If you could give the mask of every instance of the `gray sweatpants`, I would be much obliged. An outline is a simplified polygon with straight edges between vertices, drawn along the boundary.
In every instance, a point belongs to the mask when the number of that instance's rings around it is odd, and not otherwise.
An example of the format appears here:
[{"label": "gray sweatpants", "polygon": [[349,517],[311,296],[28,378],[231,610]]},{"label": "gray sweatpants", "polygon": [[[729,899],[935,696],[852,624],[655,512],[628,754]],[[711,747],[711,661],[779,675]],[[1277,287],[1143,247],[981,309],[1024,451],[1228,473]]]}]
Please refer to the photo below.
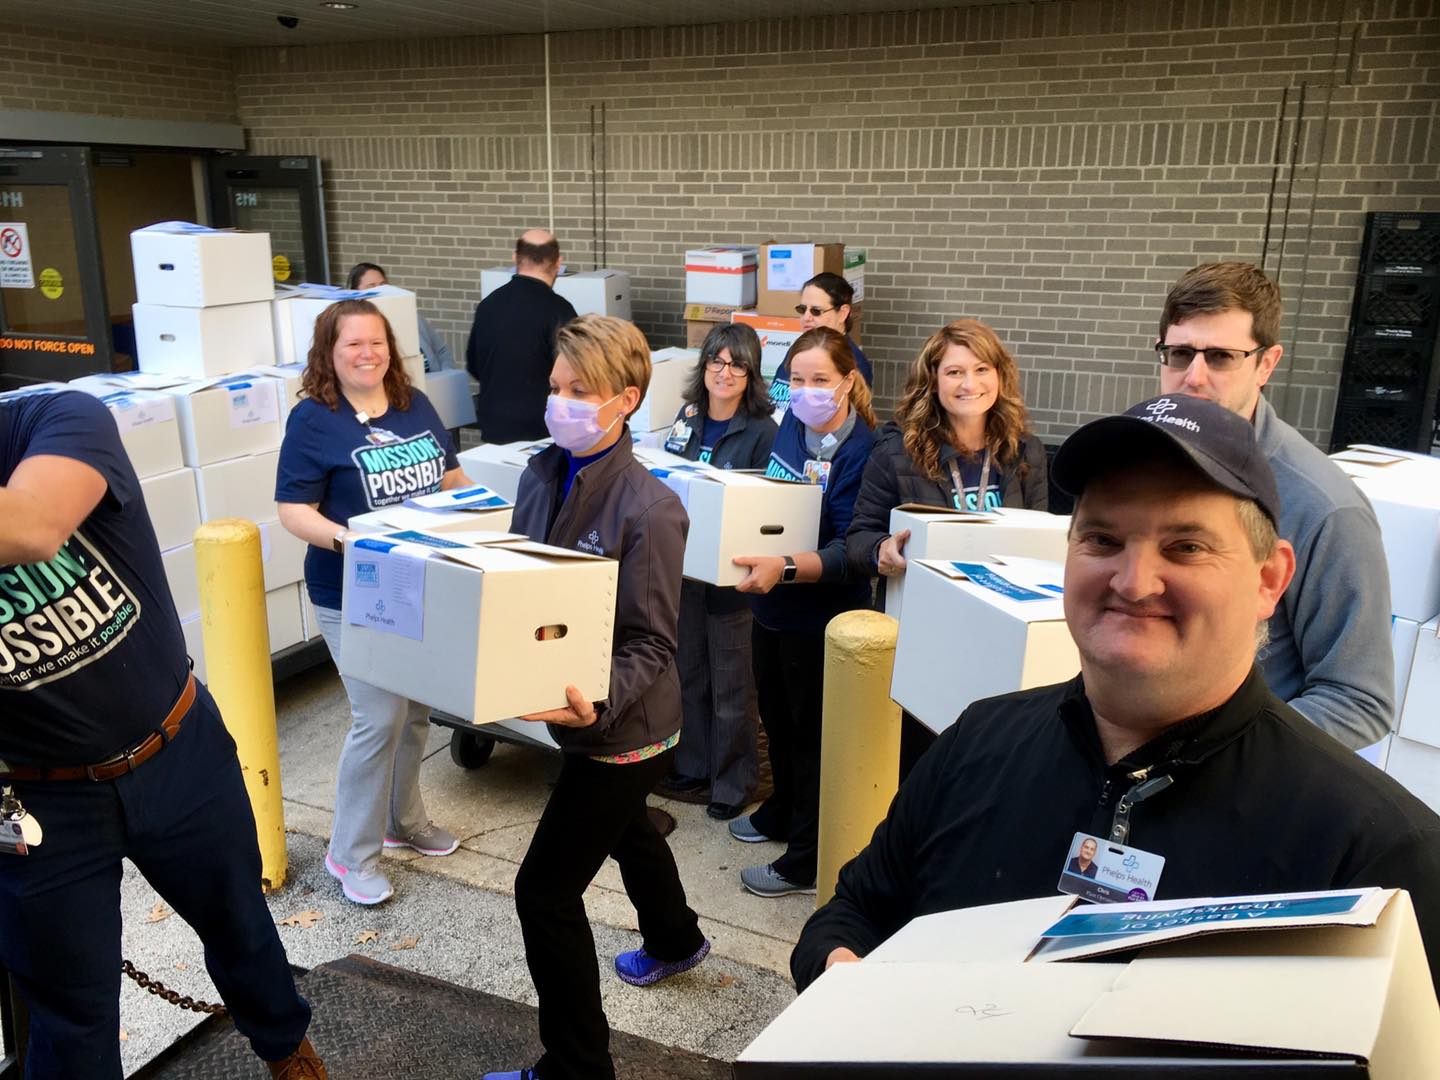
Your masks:
[{"label": "gray sweatpants", "polygon": [[682,586],[678,633],[677,666],[681,684],[683,709],[681,737],[676,749],[675,772],[711,782],[711,801],[740,805],[752,799],[758,778],[756,693],[751,662],[751,613],[748,607],[735,613],[709,613],[705,601],[706,590],[714,587],[686,579]]},{"label": "gray sweatpants", "polygon": [[[418,778],[429,730],[429,708],[346,675],[341,676],[349,700],[352,720],[342,748],[337,768],[337,791],[330,849],[332,860],[349,869],[373,866],[381,854],[384,835],[405,836],[424,828],[429,821],[419,791]],[[340,611],[316,606],[315,612],[332,658],[338,661],[344,622]]]}]

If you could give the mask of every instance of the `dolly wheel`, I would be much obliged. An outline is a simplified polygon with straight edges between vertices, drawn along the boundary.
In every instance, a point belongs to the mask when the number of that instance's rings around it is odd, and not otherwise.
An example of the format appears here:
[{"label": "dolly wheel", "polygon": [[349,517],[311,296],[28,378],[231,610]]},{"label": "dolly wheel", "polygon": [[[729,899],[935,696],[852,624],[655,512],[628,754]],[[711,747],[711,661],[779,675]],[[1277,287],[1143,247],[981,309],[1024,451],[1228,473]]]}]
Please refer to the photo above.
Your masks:
[{"label": "dolly wheel", "polygon": [[475,769],[481,767],[491,758],[495,745],[495,740],[489,737],[457,729],[453,731],[450,743],[450,754],[455,764],[466,769]]}]

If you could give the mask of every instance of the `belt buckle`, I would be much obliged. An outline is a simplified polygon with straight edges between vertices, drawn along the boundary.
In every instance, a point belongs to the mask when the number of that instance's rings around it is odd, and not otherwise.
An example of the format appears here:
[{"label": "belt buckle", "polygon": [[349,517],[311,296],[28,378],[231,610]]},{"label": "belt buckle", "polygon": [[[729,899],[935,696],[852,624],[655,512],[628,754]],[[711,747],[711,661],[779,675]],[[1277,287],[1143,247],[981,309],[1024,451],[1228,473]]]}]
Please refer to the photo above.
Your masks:
[{"label": "belt buckle", "polygon": [[137,746],[125,750],[100,763],[85,766],[84,770],[87,777],[91,782],[99,782],[99,778],[95,775],[95,771],[123,763],[127,766],[120,775],[134,771],[136,764],[134,759]]}]

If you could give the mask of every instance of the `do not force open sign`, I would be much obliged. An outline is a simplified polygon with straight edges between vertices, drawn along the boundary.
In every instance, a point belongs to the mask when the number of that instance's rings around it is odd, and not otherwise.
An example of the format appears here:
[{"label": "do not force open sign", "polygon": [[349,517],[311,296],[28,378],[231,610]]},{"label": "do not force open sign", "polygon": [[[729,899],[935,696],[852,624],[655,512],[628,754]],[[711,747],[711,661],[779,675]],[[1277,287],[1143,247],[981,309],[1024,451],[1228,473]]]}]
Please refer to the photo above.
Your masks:
[{"label": "do not force open sign", "polygon": [[35,288],[35,282],[31,258],[27,227],[25,223],[14,223],[0,222],[0,288]]}]

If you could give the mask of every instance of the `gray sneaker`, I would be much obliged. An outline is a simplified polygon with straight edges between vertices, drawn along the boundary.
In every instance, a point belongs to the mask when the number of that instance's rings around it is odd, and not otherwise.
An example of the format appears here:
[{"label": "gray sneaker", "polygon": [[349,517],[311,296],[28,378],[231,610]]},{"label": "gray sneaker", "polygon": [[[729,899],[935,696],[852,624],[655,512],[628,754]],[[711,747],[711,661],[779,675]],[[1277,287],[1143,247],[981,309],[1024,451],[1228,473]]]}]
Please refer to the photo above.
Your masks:
[{"label": "gray sneaker", "polygon": [[728,827],[729,833],[734,839],[747,843],[759,843],[769,841],[773,839],[757,829],[752,822],[752,815],[744,815],[731,820]]},{"label": "gray sneaker", "polygon": [[789,880],[778,873],[772,863],[745,868],[740,873],[740,879],[745,889],[759,897],[778,897],[794,893],[803,894],[815,894],[815,884],[803,885]]},{"label": "gray sneaker", "polygon": [[432,822],[427,822],[425,827],[403,837],[385,836],[383,842],[384,848],[410,848],[425,856],[445,856],[455,851],[458,846],[458,839],[452,834]]},{"label": "gray sneaker", "polygon": [[375,905],[393,896],[393,888],[384,874],[377,869],[347,868],[334,861],[327,850],[325,861],[326,870],[341,883],[344,895],[353,902],[364,905]]}]

